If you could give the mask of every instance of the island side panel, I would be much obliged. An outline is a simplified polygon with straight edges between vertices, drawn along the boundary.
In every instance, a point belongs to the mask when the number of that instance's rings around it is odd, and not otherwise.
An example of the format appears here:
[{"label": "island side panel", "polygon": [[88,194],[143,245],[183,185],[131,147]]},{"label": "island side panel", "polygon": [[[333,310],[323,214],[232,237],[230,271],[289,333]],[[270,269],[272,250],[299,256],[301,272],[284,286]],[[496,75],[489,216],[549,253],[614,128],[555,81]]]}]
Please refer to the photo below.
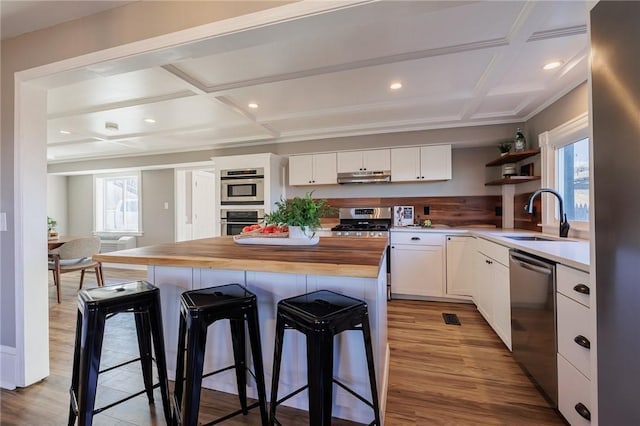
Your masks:
[{"label": "island side panel", "polygon": [[174,380],[175,376],[175,371],[177,351],[177,341],[180,312],[180,295],[185,291],[193,289],[193,268],[164,267],[160,266],[148,266],[148,280],[160,289],[161,307],[162,312],[166,359],[167,368],[167,372],[169,379]]},{"label": "island side panel", "polygon": [[[219,370],[234,364],[230,326],[229,320],[219,320],[212,324],[207,331],[205,356],[204,361],[203,374]],[[193,290],[201,289],[235,283],[246,286],[245,271],[229,270],[200,269],[194,269]],[[203,379],[202,387],[220,390],[231,393],[237,393],[237,384],[234,370],[229,370]],[[251,383],[252,388],[255,388],[255,384]],[[251,375],[246,376],[252,379]]]},{"label": "island side panel", "polygon": [[[386,271],[382,268],[377,278],[360,278],[208,269],[155,266],[149,268],[149,280],[159,287],[161,292],[167,361],[169,377],[174,379],[180,309],[179,298],[183,291],[236,282],[247,286],[258,298],[264,368],[268,396],[271,386],[277,303],[282,299],[321,289],[327,289],[365,300],[368,304],[380,401],[383,407],[386,393],[382,385],[386,380],[388,363],[386,309]],[[335,338],[335,376],[366,398],[370,396],[364,349],[360,331],[348,331]],[[307,383],[306,352],[306,339],[302,334],[293,330],[286,330],[279,389],[280,398]],[[221,321],[209,329],[208,334],[205,373],[231,364],[232,357],[228,321]],[[335,395],[334,416],[364,423],[371,422],[372,410],[339,388]],[[237,393],[234,375],[225,373],[203,380],[205,387],[232,393]],[[308,409],[307,393],[304,392],[284,403],[290,406],[304,410]],[[255,382],[249,376],[248,396],[256,397]]]},{"label": "island side panel", "polygon": [[[247,288],[256,294],[258,299],[261,337],[265,378],[267,385],[267,396],[270,397],[273,366],[277,304],[281,300],[307,293],[307,276],[303,275],[262,272],[247,272]],[[294,330],[287,330],[284,337],[283,352],[279,382],[279,388],[278,397],[280,398],[305,385],[307,381],[306,372],[306,339],[302,334]],[[284,402],[285,405],[304,410],[308,410],[308,403],[307,392],[303,392]],[[248,392],[254,399],[257,395],[254,387]]]},{"label": "island side panel", "polygon": [[[388,366],[386,301],[386,269],[382,267],[377,279],[327,276],[308,276],[308,291],[312,291],[324,289],[354,297],[365,301],[368,305],[369,319],[371,329],[378,394],[382,414],[386,399],[386,385],[388,373]],[[362,335],[361,331],[346,331],[337,336],[334,341],[334,376],[365,398],[371,400],[369,379]],[[333,388],[337,389],[333,410],[333,416],[367,424],[372,420],[372,410],[340,388]],[[385,265],[384,261],[380,264]]]}]

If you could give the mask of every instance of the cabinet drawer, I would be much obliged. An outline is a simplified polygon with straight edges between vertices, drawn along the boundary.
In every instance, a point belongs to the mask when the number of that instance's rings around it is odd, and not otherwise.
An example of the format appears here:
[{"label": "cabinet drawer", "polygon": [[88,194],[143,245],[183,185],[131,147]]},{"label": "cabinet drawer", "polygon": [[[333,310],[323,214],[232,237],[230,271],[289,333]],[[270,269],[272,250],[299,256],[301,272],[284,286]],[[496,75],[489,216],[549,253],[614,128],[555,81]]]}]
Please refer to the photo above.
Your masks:
[{"label": "cabinet drawer", "polygon": [[426,245],[436,245],[440,246],[443,245],[444,239],[443,234],[439,234],[423,232],[391,232],[391,244],[403,244]]},{"label": "cabinet drawer", "polygon": [[590,294],[583,294],[589,290],[590,283],[589,280],[589,274],[560,264],[557,264],[557,291],[574,300],[590,308]]},{"label": "cabinet drawer", "polygon": [[508,267],[509,265],[509,249],[506,247],[486,240],[482,238],[476,238],[476,250],[482,253],[496,261]]},{"label": "cabinet drawer", "polygon": [[558,354],[557,360],[558,366],[558,409],[569,423],[573,426],[589,426],[591,422],[579,414],[575,407],[581,403],[587,410],[591,410],[590,399],[591,387],[591,382],[567,361],[562,355]]},{"label": "cabinet drawer", "polygon": [[590,353],[590,349],[584,347],[577,343],[576,339],[580,340],[584,338],[591,342],[594,334],[591,320],[590,309],[576,302],[561,294],[557,294],[557,308],[558,352],[561,354],[583,374],[588,378],[591,378]]}]

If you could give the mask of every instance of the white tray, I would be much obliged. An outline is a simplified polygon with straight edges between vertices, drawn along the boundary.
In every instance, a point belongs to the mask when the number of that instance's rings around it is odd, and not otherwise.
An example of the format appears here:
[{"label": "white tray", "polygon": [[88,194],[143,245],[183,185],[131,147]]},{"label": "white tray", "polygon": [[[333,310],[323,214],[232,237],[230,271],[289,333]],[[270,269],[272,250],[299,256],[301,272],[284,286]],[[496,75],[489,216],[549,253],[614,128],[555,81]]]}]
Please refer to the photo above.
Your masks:
[{"label": "white tray", "polygon": [[257,245],[295,245],[304,246],[315,245],[319,243],[319,238],[317,235],[312,238],[263,238],[259,237],[251,238],[243,237],[245,238],[234,238],[234,242],[238,244]]}]

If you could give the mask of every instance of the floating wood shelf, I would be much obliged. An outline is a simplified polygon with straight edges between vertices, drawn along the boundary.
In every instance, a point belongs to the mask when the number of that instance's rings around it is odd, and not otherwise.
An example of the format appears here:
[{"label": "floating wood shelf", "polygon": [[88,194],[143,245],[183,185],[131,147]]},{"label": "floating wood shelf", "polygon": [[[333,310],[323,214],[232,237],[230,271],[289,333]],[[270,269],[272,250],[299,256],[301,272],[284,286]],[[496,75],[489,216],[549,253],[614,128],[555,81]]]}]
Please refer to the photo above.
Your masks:
[{"label": "floating wood shelf", "polygon": [[493,180],[484,184],[486,186],[504,185],[509,184],[518,184],[531,181],[540,180],[540,176],[526,176],[524,177],[508,178],[504,178]]},{"label": "floating wood shelf", "polygon": [[516,152],[510,152],[505,155],[498,158],[486,164],[486,167],[499,166],[508,163],[514,163],[525,159],[532,156],[539,154],[541,150],[528,150]]}]

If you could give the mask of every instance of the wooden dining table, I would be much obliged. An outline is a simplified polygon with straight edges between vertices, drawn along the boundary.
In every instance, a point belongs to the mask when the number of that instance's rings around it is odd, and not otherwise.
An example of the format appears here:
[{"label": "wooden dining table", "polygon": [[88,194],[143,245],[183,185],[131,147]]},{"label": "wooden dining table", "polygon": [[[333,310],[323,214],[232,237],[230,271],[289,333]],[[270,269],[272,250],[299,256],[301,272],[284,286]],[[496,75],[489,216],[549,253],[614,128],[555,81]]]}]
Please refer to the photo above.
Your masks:
[{"label": "wooden dining table", "polygon": [[51,250],[57,248],[61,246],[65,243],[76,239],[83,238],[85,238],[81,236],[60,236],[52,238],[48,238],[48,250]]}]

